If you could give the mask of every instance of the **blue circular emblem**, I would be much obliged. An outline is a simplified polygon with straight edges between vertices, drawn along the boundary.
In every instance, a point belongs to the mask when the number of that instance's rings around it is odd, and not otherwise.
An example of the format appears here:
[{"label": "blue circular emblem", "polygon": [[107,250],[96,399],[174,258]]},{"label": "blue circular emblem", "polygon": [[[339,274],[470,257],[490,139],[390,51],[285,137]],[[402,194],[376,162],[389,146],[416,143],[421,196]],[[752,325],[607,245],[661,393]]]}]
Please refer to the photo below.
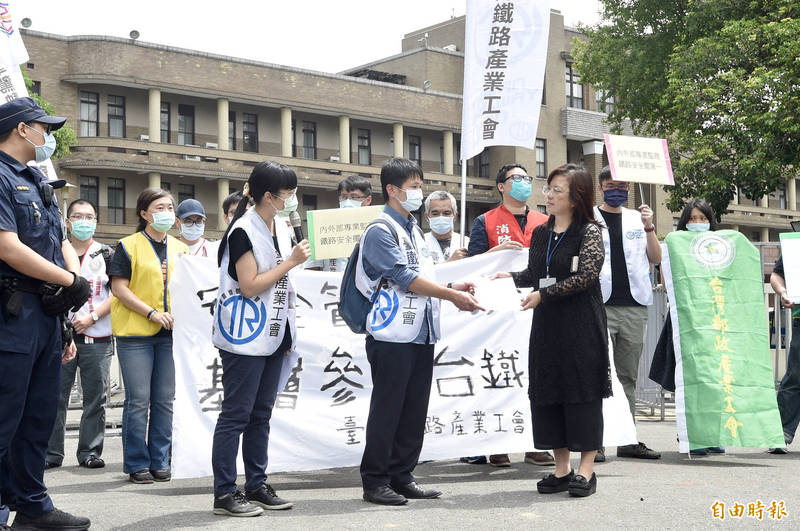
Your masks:
[{"label": "blue circular emblem", "polygon": [[381,290],[375,300],[373,304],[371,323],[371,331],[378,331],[389,326],[397,314],[399,307],[399,302],[397,294],[391,291],[391,297],[388,291]]},{"label": "blue circular emblem", "polygon": [[264,329],[267,319],[267,312],[263,300],[259,305],[254,301],[239,295],[234,295],[221,302],[221,307],[230,307],[228,323],[222,323],[222,312],[218,312],[217,318],[220,332],[226,340],[232,344],[241,345],[253,341]]}]

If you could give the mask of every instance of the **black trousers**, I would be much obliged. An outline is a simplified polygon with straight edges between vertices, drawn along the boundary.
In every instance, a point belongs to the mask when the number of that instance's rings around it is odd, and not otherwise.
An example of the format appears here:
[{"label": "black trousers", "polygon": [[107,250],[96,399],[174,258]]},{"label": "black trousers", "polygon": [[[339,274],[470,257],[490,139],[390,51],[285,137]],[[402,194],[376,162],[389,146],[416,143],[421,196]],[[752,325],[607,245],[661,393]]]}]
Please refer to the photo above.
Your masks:
[{"label": "black trousers", "polygon": [[598,450],[602,447],[604,426],[602,412],[602,399],[584,403],[536,405],[531,401],[531,408],[533,420],[532,424],[535,447],[541,449],[556,449],[565,447],[574,452]]},{"label": "black trousers", "polygon": [[366,429],[365,446],[360,469],[364,489],[371,489],[385,485],[400,486],[414,481],[413,472],[421,452],[432,377],[434,345],[428,344],[394,343],[379,341],[367,335],[366,340],[366,353],[370,363],[373,386]]}]

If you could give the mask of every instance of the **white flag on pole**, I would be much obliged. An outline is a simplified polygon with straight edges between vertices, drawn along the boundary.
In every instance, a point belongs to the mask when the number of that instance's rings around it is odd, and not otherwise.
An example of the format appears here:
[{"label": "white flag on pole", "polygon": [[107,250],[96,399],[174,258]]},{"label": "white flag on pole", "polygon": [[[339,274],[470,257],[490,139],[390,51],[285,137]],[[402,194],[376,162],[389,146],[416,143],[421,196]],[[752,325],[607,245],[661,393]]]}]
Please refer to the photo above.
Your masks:
[{"label": "white flag on pole", "polygon": [[29,60],[29,56],[22,40],[19,30],[15,25],[12,19],[10,1],[0,1],[0,64],[5,65],[18,65],[25,63]]},{"label": "white flag on pole", "polygon": [[464,80],[461,146],[461,159],[466,160],[478,154],[487,146],[500,145],[525,147],[533,150],[538,125],[548,44],[550,9],[549,0],[520,0],[505,2],[494,0],[467,0],[466,18]]}]

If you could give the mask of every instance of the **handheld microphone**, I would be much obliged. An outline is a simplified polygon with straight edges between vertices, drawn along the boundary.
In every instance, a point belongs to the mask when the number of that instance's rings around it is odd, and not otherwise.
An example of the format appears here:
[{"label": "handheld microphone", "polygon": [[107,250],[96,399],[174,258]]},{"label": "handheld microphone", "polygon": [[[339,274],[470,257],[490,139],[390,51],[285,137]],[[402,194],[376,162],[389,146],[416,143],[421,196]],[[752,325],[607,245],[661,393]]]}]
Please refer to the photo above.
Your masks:
[{"label": "handheld microphone", "polygon": [[290,214],[289,219],[291,225],[294,231],[295,237],[298,243],[304,239],[302,228],[302,223],[300,215],[295,211]]}]

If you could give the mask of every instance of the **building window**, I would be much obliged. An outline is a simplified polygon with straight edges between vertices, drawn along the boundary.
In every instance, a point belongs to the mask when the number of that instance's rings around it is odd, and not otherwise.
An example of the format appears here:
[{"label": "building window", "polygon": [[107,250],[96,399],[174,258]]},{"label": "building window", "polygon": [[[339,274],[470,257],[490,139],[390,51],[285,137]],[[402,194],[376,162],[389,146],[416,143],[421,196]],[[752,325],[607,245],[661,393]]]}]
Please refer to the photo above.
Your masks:
[{"label": "building window", "polygon": [[537,138],[535,141],[536,169],[536,177],[542,179],[546,178],[546,140]]},{"label": "building window", "polygon": [[160,107],[160,142],[165,143],[170,143],[170,131],[171,127],[170,110],[170,102],[161,102]]},{"label": "building window", "polygon": [[32,81],[32,84],[30,90],[31,93],[37,95],[37,96],[41,96],[41,82],[39,81]]},{"label": "building window", "polygon": [[421,145],[421,137],[414,135],[409,135],[409,159],[417,163],[420,167],[422,166]]},{"label": "building window", "polygon": [[166,191],[171,192],[171,183],[162,180],[160,185],[161,189],[165,190]]},{"label": "building window", "polygon": [[371,165],[371,138],[369,129],[363,129],[359,128],[357,131],[358,135],[357,139],[358,145],[358,163],[362,165]]},{"label": "building window", "polygon": [[194,106],[179,104],[178,107],[178,145],[194,145],[195,137],[195,121]]},{"label": "building window", "polygon": [[444,150],[443,146],[440,146],[440,173],[444,173]]},{"label": "building window", "polygon": [[125,138],[125,98],[121,96],[108,95],[108,136],[110,137]]},{"label": "building window", "polygon": [[257,114],[243,113],[243,128],[242,126],[243,141],[242,145],[245,152],[258,152],[258,126],[257,122],[258,118]]},{"label": "building window", "polygon": [[292,150],[292,157],[296,157],[297,155],[296,132],[296,121],[292,118],[291,125]]},{"label": "building window", "polygon": [[787,192],[785,183],[779,183],[777,189],[778,198],[779,202],[779,208],[783,210],[787,209]]},{"label": "building window", "polygon": [[456,175],[462,175],[462,165],[460,153],[460,139],[458,140],[454,139],[454,170]]},{"label": "building window", "polygon": [[613,96],[609,95],[607,91],[601,89],[597,89],[595,95],[596,93],[596,100],[597,110],[600,112],[604,112],[610,115],[614,110],[614,100]]},{"label": "building window", "polygon": [[479,171],[478,176],[482,178],[489,178],[489,154],[487,149],[484,149],[479,156]]},{"label": "building window", "polygon": [[113,224],[125,224],[125,180],[117,178],[109,178],[107,190],[108,216],[108,223]]},{"label": "building window", "polygon": [[99,200],[99,177],[79,176],[80,198],[89,201],[98,208]]},{"label": "building window", "polygon": [[179,203],[187,199],[194,199],[195,195],[195,186],[192,184],[178,184],[178,201]]},{"label": "building window", "polygon": [[99,136],[98,112],[99,94],[94,92],[80,91],[80,136]]},{"label": "building window", "polygon": [[310,211],[317,210],[318,206],[317,200],[317,195],[309,194],[303,194],[302,199],[303,205],[306,211]]},{"label": "building window", "polygon": [[229,150],[236,150],[236,115],[235,111],[229,111],[228,126],[228,132]]},{"label": "building window", "polygon": [[541,213],[546,214],[546,205],[544,205],[538,204],[536,208]]},{"label": "building window", "polygon": [[308,159],[316,159],[317,138],[316,137],[316,122],[303,121],[303,127],[302,131],[303,135],[303,158]]},{"label": "building window", "polygon": [[567,107],[571,107],[583,109],[583,86],[580,80],[580,74],[573,70],[572,64],[566,64],[566,103]]}]

